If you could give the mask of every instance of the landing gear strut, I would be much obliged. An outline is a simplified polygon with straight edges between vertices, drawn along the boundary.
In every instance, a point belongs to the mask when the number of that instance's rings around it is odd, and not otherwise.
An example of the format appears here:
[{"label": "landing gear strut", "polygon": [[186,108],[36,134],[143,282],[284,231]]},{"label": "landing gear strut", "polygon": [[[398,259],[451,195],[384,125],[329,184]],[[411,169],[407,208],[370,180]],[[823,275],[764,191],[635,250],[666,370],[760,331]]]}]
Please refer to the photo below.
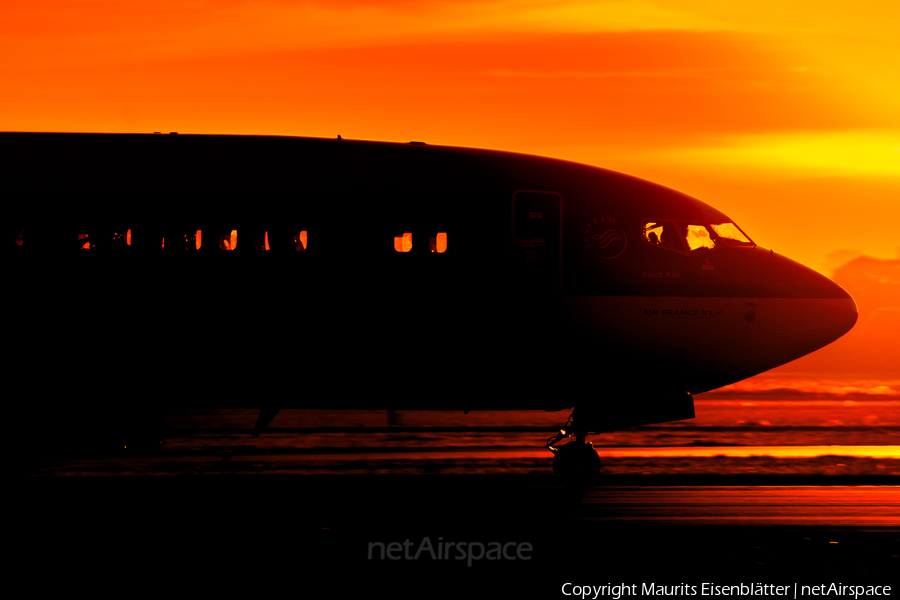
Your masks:
[{"label": "landing gear strut", "polygon": [[[574,421],[574,411],[568,418],[564,426],[557,435],[547,440],[546,447],[554,453],[553,466],[554,476],[567,484],[580,484],[589,485],[598,479],[601,465],[599,457],[592,444],[586,441],[587,429]],[[557,443],[574,435],[575,441],[556,448]]]}]

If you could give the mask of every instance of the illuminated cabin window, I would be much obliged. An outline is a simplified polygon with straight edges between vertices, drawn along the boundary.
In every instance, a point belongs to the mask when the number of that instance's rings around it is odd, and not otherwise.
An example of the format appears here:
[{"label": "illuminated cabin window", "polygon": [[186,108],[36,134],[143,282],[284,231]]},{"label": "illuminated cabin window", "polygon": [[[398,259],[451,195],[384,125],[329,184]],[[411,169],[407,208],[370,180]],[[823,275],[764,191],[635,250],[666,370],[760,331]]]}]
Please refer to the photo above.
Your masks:
[{"label": "illuminated cabin window", "polygon": [[687,224],[687,230],[685,238],[691,251],[698,250],[704,248],[715,248],[715,242],[711,237],[706,227],[702,225]]},{"label": "illuminated cabin window", "polygon": [[681,241],[682,236],[679,232],[684,230],[683,225],[679,225],[671,221],[646,221],[643,226],[643,237],[646,242],[650,244],[680,252],[684,252],[684,247]]},{"label": "illuminated cabin window", "polygon": [[237,245],[237,231],[232,229],[230,233],[224,233],[219,236],[219,247],[223,250],[234,250]]},{"label": "illuminated cabin window", "polygon": [[170,232],[169,239],[163,236],[161,247],[166,250],[167,244],[175,244],[168,249],[173,250],[195,250],[199,248],[199,244],[197,238],[198,229],[193,231],[188,233],[180,233],[175,234]]},{"label": "illuminated cabin window", "polygon": [[120,230],[94,230],[87,233],[78,233],[78,239],[79,241],[78,246],[82,249],[93,249],[112,250],[121,249],[130,245],[130,229],[122,229]]},{"label": "illuminated cabin window", "polygon": [[203,251],[215,250],[218,245],[218,249],[226,249],[225,242],[231,245],[232,241],[231,236],[236,234],[235,230],[231,232],[214,229],[197,229],[194,233],[186,235],[186,246],[188,249],[205,250]]},{"label": "illuminated cabin window", "polygon": [[410,252],[413,246],[412,239],[412,233],[404,233],[399,237],[394,237],[394,247],[395,251],[400,252]]},{"label": "illuminated cabin window", "polygon": [[433,237],[429,237],[429,245],[431,253],[444,253],[447,249],[447,232],[439,232]]},{"label": "illuminated cabin window", "polygon": [[[267,236],[267,232],[264,231],[260,232],[252,232],[244,238],[244,243],[248,242],[251,244],[250,249],[260,251],[264,251],[268,249]],[[245,251],[248,248],[244,248]]]},{"label": "illuminated cabin window", "polygon": [[286,229],[266,230],[263,237],[263,247],[259,248],[267,251],[271,250],[277,252],[305,251],[307,242],[307,231],[303,230],[301,231]]},{"label": "illuminated cabin window", "polygon": [[717,241],[730,245],[756,245],[734,224],[730,223],[711,224],[711,228],[717,237]]}]

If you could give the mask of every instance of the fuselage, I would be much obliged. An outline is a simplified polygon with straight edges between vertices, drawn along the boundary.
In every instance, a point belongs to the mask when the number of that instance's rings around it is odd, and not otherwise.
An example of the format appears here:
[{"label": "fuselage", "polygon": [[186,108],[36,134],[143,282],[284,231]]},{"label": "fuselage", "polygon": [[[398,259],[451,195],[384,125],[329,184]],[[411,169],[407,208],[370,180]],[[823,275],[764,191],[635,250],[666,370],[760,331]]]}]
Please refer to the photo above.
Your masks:
[{"label": "fuselage", "polygon": [[840,337],[856,323],[856,304],[845,291],[820,273],[757,245],[722,212],[685,194],[624,174],[566,161],[510,153],[426,145],[258,136],[0,133],[4,208],[23,323],[15,329],[29,360],[41,360],[105,399],[126,389],[150,387],[174,400],[255,401],[278,390],[286,402],[313,407],[392,405],[401,408],[558,408],[589,404],[615,427],[682,418],[683,398],[735,382],[802,356]]}]

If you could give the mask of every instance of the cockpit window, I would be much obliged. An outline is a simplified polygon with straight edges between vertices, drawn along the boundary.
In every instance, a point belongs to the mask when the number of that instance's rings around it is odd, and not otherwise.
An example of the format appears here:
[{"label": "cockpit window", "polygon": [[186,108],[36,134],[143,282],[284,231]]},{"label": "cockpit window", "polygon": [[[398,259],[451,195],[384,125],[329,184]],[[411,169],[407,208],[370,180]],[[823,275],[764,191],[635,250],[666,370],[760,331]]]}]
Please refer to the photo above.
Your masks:
[{"label": "cockpit window", "polygon": [[754,243],[739,229],[735,223],[728,223],[712,224],[711,227],[720,241],[732,245],[754,245]]},{"label": "cockpit window", "polygon": [[662,223],[652,222],[645,222],[643,229],[643,235],[645,240],[653,244],[659,244],[663,227]]},{"label": "cockpit window", "polygon": [[645,220],[642,229],[643,238],[647,243],[684,253],[691,253],[724,245],[737,246],[751,246],[756,245],[732,222],[712,224],[680,221]]},{"label": "cockpit window", "polygon": [[679,233],[684,227],[670,221],[646,221],[643,227],[643,237],[648,243],[680,252],[684,252],[684,246],[680,240],[683,236]]},{"label": "cockpit window", "polygon": [[715,242],[710,236],[709,232],[705,226],[690,224],[687,227],[686,239],[689,248],[691,252],[704,248],[715,248]]}]

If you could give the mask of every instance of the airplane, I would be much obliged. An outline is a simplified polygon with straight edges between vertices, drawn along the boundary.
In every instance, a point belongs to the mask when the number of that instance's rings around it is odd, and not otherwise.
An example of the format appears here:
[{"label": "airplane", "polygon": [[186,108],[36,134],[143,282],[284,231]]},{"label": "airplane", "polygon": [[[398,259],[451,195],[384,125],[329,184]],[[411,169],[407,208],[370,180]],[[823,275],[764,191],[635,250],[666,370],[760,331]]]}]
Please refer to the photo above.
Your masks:
[{"label": "airplane", "polygon": [[[10,373],[29,374],[9,385],[21,399],[82,397],[113,408],[100,409],[105,428],[164,410],[152,407],[205,403],[328,408],[574,410],[560,434],[548,441],[557,475],[594,477],[600,462],[587,435],[694,417],[693,395],[731,384],[796,359],[838,339],[855,325],[858,310],[851,296],[826,276],[757,244],[727,215],[691,196],[633,176],[563,160],[506,152],[434,145],[278,136],[42,133],[0,133],[0,167],[12,301],[10,334],[18,349]],[[262,409],[255,433],[262,431],[279,409]],[[77,430],[68,411],[61,428]]]}]

